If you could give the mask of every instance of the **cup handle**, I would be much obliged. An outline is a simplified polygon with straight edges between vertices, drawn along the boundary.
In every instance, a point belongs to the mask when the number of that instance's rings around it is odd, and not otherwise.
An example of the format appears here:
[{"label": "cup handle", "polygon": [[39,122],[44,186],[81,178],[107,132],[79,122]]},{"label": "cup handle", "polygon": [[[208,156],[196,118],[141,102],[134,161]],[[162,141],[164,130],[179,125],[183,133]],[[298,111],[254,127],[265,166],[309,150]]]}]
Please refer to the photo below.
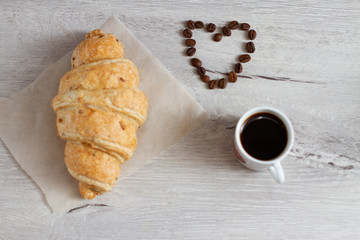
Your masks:
[{"label": "cup handle", "polygon": [[281,164],[279,163],[281,162],[276,162],[275,164],[269,167],[269,170],[272,175],[277,182],[279,183],[283,183],[285,180],[284,172]]}]

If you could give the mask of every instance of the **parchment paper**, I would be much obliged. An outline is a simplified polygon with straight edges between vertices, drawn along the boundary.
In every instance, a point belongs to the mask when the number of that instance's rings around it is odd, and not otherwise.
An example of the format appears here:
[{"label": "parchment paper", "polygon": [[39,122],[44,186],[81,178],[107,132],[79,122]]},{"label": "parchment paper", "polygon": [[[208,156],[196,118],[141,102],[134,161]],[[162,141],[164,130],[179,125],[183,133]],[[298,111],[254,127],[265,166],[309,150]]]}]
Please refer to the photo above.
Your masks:
[{"label": "parchment paper", "polygon": [[50,105],[52,99],[57,93],[59,80],[70,68],[71,51],[57,62],[48,68],[32,83],[21,92],[0,103],[0,136],[18,163],[23,168],[42,190],[49,205],[54,212],[66,211],[74,207],[87,203],[120,204],[121,198],[116,193],[121,184],[121,179],[130,175],[143,166],[157,155],[172,145],[207,118],[207,114],[203,109],[185,90],[175,78],[142,43],[138,41],[119,19],[113,16],[105,22],[101,28],[104,32],[111,33],[117,36],[124,46],[125,57],[134,62],[140,72],[140,83],[139,88],[146,94],[149,104],[149,111],[147,121],[138,131],[138,145],[133,157],[122,166],[120,177],[112,191],[89,201],[83,200],[78,191],[78,182],[69,175],[64,163],[64,150],[65,142],[57,136],[56,123],[56,116]]}]

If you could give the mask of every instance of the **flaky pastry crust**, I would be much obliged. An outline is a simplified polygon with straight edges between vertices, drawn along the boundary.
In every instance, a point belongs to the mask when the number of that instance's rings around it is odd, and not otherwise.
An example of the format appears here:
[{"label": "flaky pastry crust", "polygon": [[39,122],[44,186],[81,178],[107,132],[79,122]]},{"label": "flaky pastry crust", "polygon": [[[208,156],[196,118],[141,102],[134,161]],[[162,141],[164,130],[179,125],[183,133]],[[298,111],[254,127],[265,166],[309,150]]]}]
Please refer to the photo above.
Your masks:
[{"label": "flaky pastry crust", "polygon": [[86,34],[86,38],[75,49],[72,56],[72,69],[64,75],[60,81],[58,93],[52,101],[52,106],[57,115],[57,124],[58,135],[67,141],[65,149],[65,163],[70,174],[79,181],[79,191],[84,198],[91,199],[112,189],[118,178],[121,165],[132,157],[137,144],[136,132],[138,127],[142,125],[146,119],[148,107],[146,96],[138,89],[139,77],[137,68],[129,59],[123,59],[123,48],[121,43],[113,34],[106,34],[98,29]]}]

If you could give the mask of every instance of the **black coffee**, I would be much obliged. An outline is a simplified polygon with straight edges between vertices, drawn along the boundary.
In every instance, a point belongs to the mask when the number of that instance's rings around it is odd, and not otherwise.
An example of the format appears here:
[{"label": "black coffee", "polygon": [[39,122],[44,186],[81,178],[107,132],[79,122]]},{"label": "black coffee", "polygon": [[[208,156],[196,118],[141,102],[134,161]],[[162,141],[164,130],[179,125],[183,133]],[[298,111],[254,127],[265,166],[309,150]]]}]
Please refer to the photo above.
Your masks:
[{"label": "black coffee", "polygon": [[258,113],[249,117],[243,126],[240,135],[240,139],[243,146],[246,152],[253,157],[260,160],[271,160],[275,158],[280,155],[285,148],[287,141],[287,133],[286,128],[283,122],[277,117],[271,114],[267,113]]}]

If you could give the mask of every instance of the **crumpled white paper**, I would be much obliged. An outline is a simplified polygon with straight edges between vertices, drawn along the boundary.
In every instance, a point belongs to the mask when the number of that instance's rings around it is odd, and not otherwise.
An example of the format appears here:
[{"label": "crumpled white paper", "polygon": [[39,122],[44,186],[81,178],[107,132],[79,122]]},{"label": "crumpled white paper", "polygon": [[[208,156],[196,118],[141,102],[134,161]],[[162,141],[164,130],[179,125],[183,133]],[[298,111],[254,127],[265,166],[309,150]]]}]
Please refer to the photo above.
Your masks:
[{"label": "crumpled white paper", "polygon": [[[51,100],[57,93],[59,80],[70,68],[71,51],[57,62],[48,68],[31,84],[22,91],[0,103],[0,136],[18,163],[37,184],[43,192],[49,205],[54,212],[66,211],[74,207],[90,202],[82,198],[78,191],[78,182],[70,176],[64,163],[64,152],[65,142],[57,136],[56,123],[56,116],[51,107]],[[104,32],[116,35],[124,46],[125,57],[133,61],[139,70],[140,76],[139,88],[146,94],[149,104],[148,120],[138,130],[138,145],[133,157],[122,166],[119,179],[113,190],[92,200],[92,203],[100,202],[106,204],[117,205],[117,188],[121,183],[121,179],[133,173],[163,151],[175,143],[208,117],[206,112],[185,90],[176,79],[142,43],[138,41],[119,19],[113,16],[103,24],[101,28]]]}]

